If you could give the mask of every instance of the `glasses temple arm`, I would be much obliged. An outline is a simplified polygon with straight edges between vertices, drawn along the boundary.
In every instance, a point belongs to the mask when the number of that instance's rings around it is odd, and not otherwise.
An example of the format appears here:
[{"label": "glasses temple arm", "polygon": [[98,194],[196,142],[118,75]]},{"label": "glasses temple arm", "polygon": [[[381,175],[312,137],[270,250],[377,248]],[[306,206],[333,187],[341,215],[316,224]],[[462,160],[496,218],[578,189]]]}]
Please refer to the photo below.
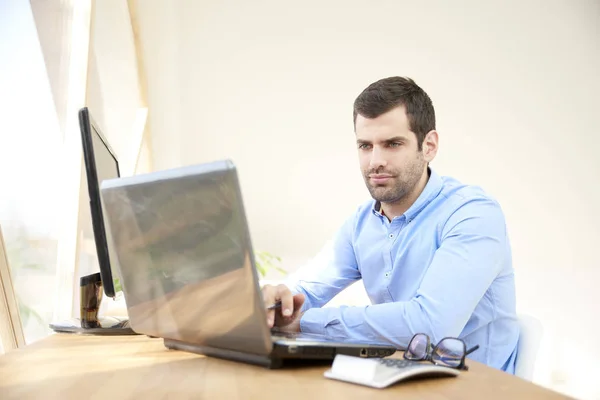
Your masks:
[{"label": "glasses temple arm", "polygon": [[473,352],[477,350],[478,348],[479,350],[479,345],[477,345],[473,347],[472,348],[467,350],[465,354],[466,355],[468,355]]}]

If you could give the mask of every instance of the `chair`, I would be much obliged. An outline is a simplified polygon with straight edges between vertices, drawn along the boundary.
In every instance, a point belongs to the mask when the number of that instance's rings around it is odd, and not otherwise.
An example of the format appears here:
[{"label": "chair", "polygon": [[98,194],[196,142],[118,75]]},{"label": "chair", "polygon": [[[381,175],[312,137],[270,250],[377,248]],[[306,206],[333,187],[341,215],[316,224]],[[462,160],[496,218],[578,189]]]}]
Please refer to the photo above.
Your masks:
[{"label": "chair", "polygon": [[543,332],[543,326],[539,320],[532,316],[523,314],[518,314],[518,320],[520,331],[518,346],[518,350],[515,369],[515,375],[529,381],[532,381],[535,363]]}]

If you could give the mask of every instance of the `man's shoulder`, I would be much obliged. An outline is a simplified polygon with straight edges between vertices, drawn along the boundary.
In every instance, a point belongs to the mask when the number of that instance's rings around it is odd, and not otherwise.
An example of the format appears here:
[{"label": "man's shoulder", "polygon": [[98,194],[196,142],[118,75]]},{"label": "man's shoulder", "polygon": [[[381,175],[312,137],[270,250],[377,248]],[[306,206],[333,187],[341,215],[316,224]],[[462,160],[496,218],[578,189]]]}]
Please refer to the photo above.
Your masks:
[{"label": "man's shoulder", "polygon": [[441,179],[443,183],[439,196],[441,197],[441,202],[450,207],[456,209],[464,207],[475,207],[483,205],[500,209],[500,204],[498,200],[481,186],[473,184],[464,183],[453,177],[449,176],[442,176]]},{"label": "man's shoulder", "polygon": [[444,183],[440,195],[440,204],[443,210],[439,210],[438,216],[443,222],[442,227],[446,230],[451,228],[463,222],[472,221],[468,223],[480,227],[486,226],[489,229],[496,229],[504,231],[506,228],[506,220],[504,212],[498,200],[481,186],[472,184],[465,184],[452,177],[444,176],[442,179]]}]

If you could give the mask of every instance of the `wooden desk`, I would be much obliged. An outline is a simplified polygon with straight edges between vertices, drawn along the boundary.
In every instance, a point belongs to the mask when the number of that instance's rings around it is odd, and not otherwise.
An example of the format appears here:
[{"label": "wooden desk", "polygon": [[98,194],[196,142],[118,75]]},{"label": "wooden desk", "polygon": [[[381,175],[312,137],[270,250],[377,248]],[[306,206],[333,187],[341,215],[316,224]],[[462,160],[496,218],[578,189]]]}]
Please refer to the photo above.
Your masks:
[{"label": "wooden desk", "polygon": [[188,399],[301,399],[305,400],[366,398],[391,399],[557,399],[566,397],[518,378],[475,362],[469,361],[470,370],[455,378],[433,379],[400,383],[385,389],[375,389],[327,379],[322,376],[326,366],[297,367],[288,369],[274,370],[165,349],[161,339],[151,339],[145,336],[115,337],[102,337],[56,334],[24,348],[12,351],[0,357],[0,399],[58,398],[65,399]]}]

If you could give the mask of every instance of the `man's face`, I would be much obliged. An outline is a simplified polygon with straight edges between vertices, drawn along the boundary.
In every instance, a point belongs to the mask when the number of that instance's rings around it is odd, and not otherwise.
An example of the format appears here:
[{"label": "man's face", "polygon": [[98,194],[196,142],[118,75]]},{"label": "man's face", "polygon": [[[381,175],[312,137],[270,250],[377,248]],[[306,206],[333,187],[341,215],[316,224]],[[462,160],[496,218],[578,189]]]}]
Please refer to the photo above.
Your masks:
[{"label": "man's face", "polygon": [[409,129],[409,122],[404,109],[401,105],[378,117],[371,119],[358,115],[356,121],[355,130],[361,170],[367,187],[371,195],[374,199],[384,203],[394,203],[401,200],[414,189],[425,172],[431,156],[427,150],[427,144],[425,143],[422,150],[418,150],[417,136]]}]

